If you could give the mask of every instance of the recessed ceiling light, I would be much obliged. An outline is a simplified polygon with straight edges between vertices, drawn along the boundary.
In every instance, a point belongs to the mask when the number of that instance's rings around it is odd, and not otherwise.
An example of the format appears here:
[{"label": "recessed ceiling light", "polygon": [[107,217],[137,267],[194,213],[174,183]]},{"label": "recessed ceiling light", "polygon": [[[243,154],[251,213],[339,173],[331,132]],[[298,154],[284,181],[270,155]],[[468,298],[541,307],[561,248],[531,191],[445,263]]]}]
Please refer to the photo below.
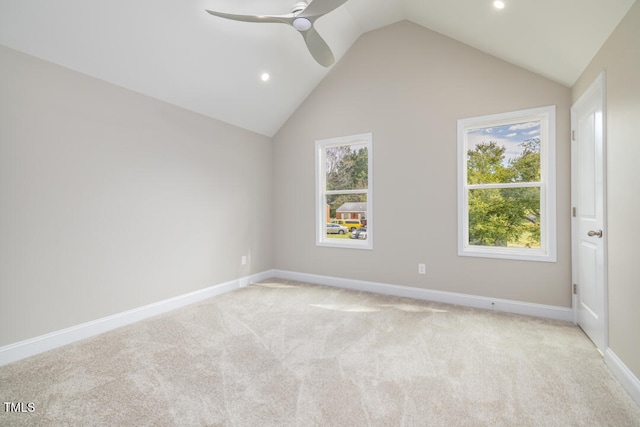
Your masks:
[{"label": "recessed ceiling light", "polygon": [[493,3],[494,7],[498,9],[503,9],[505,7],[505,3],[503,1],[499,0],[495,0]]},{"label": "recessed ceiling light", "polygon": [[270,75],[266,72],[261,75],[261,80],[264,82],[268,81],[270,79]]}]

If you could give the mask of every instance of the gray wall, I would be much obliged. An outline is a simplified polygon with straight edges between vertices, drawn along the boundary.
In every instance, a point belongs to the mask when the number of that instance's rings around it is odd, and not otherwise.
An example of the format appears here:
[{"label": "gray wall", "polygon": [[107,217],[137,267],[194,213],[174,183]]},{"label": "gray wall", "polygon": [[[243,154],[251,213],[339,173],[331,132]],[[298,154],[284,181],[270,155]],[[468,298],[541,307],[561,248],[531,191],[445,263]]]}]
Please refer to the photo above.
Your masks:
[{"label": "gray wall", "polygon": [[[270,139],[175,107],[28,56],[0,46],[0,346],[127,310],[271,268],[271,166],[272,144]],[[249,265],[241,266],[241,255],[249,255]]]},{"label": "gray wall", "polygon": [[[287,270],[509,299],[567,307],[571,307],[570,220],[570,89],[412,23],[405,21],[363,35],[274,137],[274,218],[278,231],[274,236],[275,268]],[[457,257],[456,120],[464,118],[538,107],[557,105],[557,169],[558,263],[549,263]],[[314,140],[368,132],[373,132],[375,241],[373,251],[316,247],[314,236]],[[417,263],[426,263],[427,276],[417,275]],[[399,210],[407,212],[400,218],[396,217]]]},{"label": "gray wall", "polygon": [[638,379],[640,376],[640,311],[637,306],[640,301],[640,288],[638,278],[638,243],[640,239],[640,223],[637,216],[640,211],[640,175],[637,170],[640,157],[640,140],[638,136],[638,126],[640,122],[640,3],[636,2],[575,84],[573,90],[573,98],[576,102],[603,69],[606,73],[606,115],[607,161],[608,260],[609,346]]}]

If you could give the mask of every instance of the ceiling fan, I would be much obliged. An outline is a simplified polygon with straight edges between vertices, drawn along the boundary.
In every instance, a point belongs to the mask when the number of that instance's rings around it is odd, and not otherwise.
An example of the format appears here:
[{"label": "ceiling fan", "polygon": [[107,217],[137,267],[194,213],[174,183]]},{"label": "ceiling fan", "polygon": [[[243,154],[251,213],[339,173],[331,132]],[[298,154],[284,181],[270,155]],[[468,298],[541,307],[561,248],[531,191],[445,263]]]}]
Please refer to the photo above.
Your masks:
[{"label": "ceiling fan", "polygon": [[314,27],[314,22],[319,18],[337,8],[348,0],[313,0],[310,4],[305,1],[296,2],[289,13],[284,15],[259,15],[261,16],[232,14],[208,10],[206,10],[209,14],[220,17],[233,20],[249,22],[278,23],[288,24],[295,28],[302,35],[309,50],[314,59],[320,64],[325,67],[332,65],[335,61],[333,54],[327,44],[317,32]]}]

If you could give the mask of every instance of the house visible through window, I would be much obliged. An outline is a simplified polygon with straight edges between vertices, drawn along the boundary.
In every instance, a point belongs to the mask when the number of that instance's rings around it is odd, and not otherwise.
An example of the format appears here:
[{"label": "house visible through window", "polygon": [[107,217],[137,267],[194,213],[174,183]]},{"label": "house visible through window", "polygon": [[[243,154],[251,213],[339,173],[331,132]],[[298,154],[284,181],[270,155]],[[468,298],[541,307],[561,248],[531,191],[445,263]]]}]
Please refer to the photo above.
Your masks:
[{"label": "house visible through window", "polygon": [[547,107],[468,119],[458,120],[458,154],[459,186],[458,191],[459,255],[545,261],[556,261],[555,234],[555,106]]},{"label": "house visible through window", "polygon": [[316,243],[321,246],[347,247],[372,249],[372,162],[372,134],[361,134],[352,136],[316,141]]}]

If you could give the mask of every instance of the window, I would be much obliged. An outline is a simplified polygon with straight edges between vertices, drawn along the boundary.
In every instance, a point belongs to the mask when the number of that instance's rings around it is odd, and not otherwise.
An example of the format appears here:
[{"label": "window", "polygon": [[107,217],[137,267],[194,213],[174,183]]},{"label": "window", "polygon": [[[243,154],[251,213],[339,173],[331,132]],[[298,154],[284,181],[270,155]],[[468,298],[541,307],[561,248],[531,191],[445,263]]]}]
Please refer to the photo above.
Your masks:
[{"label": "window", "polygon": [[359,135],[316,141],[316,244],[320,246],[342,247],[372,249],[372,145],[372,135],[368,133]]},{"label": "window", "polygon": [[458,120],[458,253],[462,256],[470,256],[556,262],[555,179],[555,106],[546,107],[481,117]]}]

